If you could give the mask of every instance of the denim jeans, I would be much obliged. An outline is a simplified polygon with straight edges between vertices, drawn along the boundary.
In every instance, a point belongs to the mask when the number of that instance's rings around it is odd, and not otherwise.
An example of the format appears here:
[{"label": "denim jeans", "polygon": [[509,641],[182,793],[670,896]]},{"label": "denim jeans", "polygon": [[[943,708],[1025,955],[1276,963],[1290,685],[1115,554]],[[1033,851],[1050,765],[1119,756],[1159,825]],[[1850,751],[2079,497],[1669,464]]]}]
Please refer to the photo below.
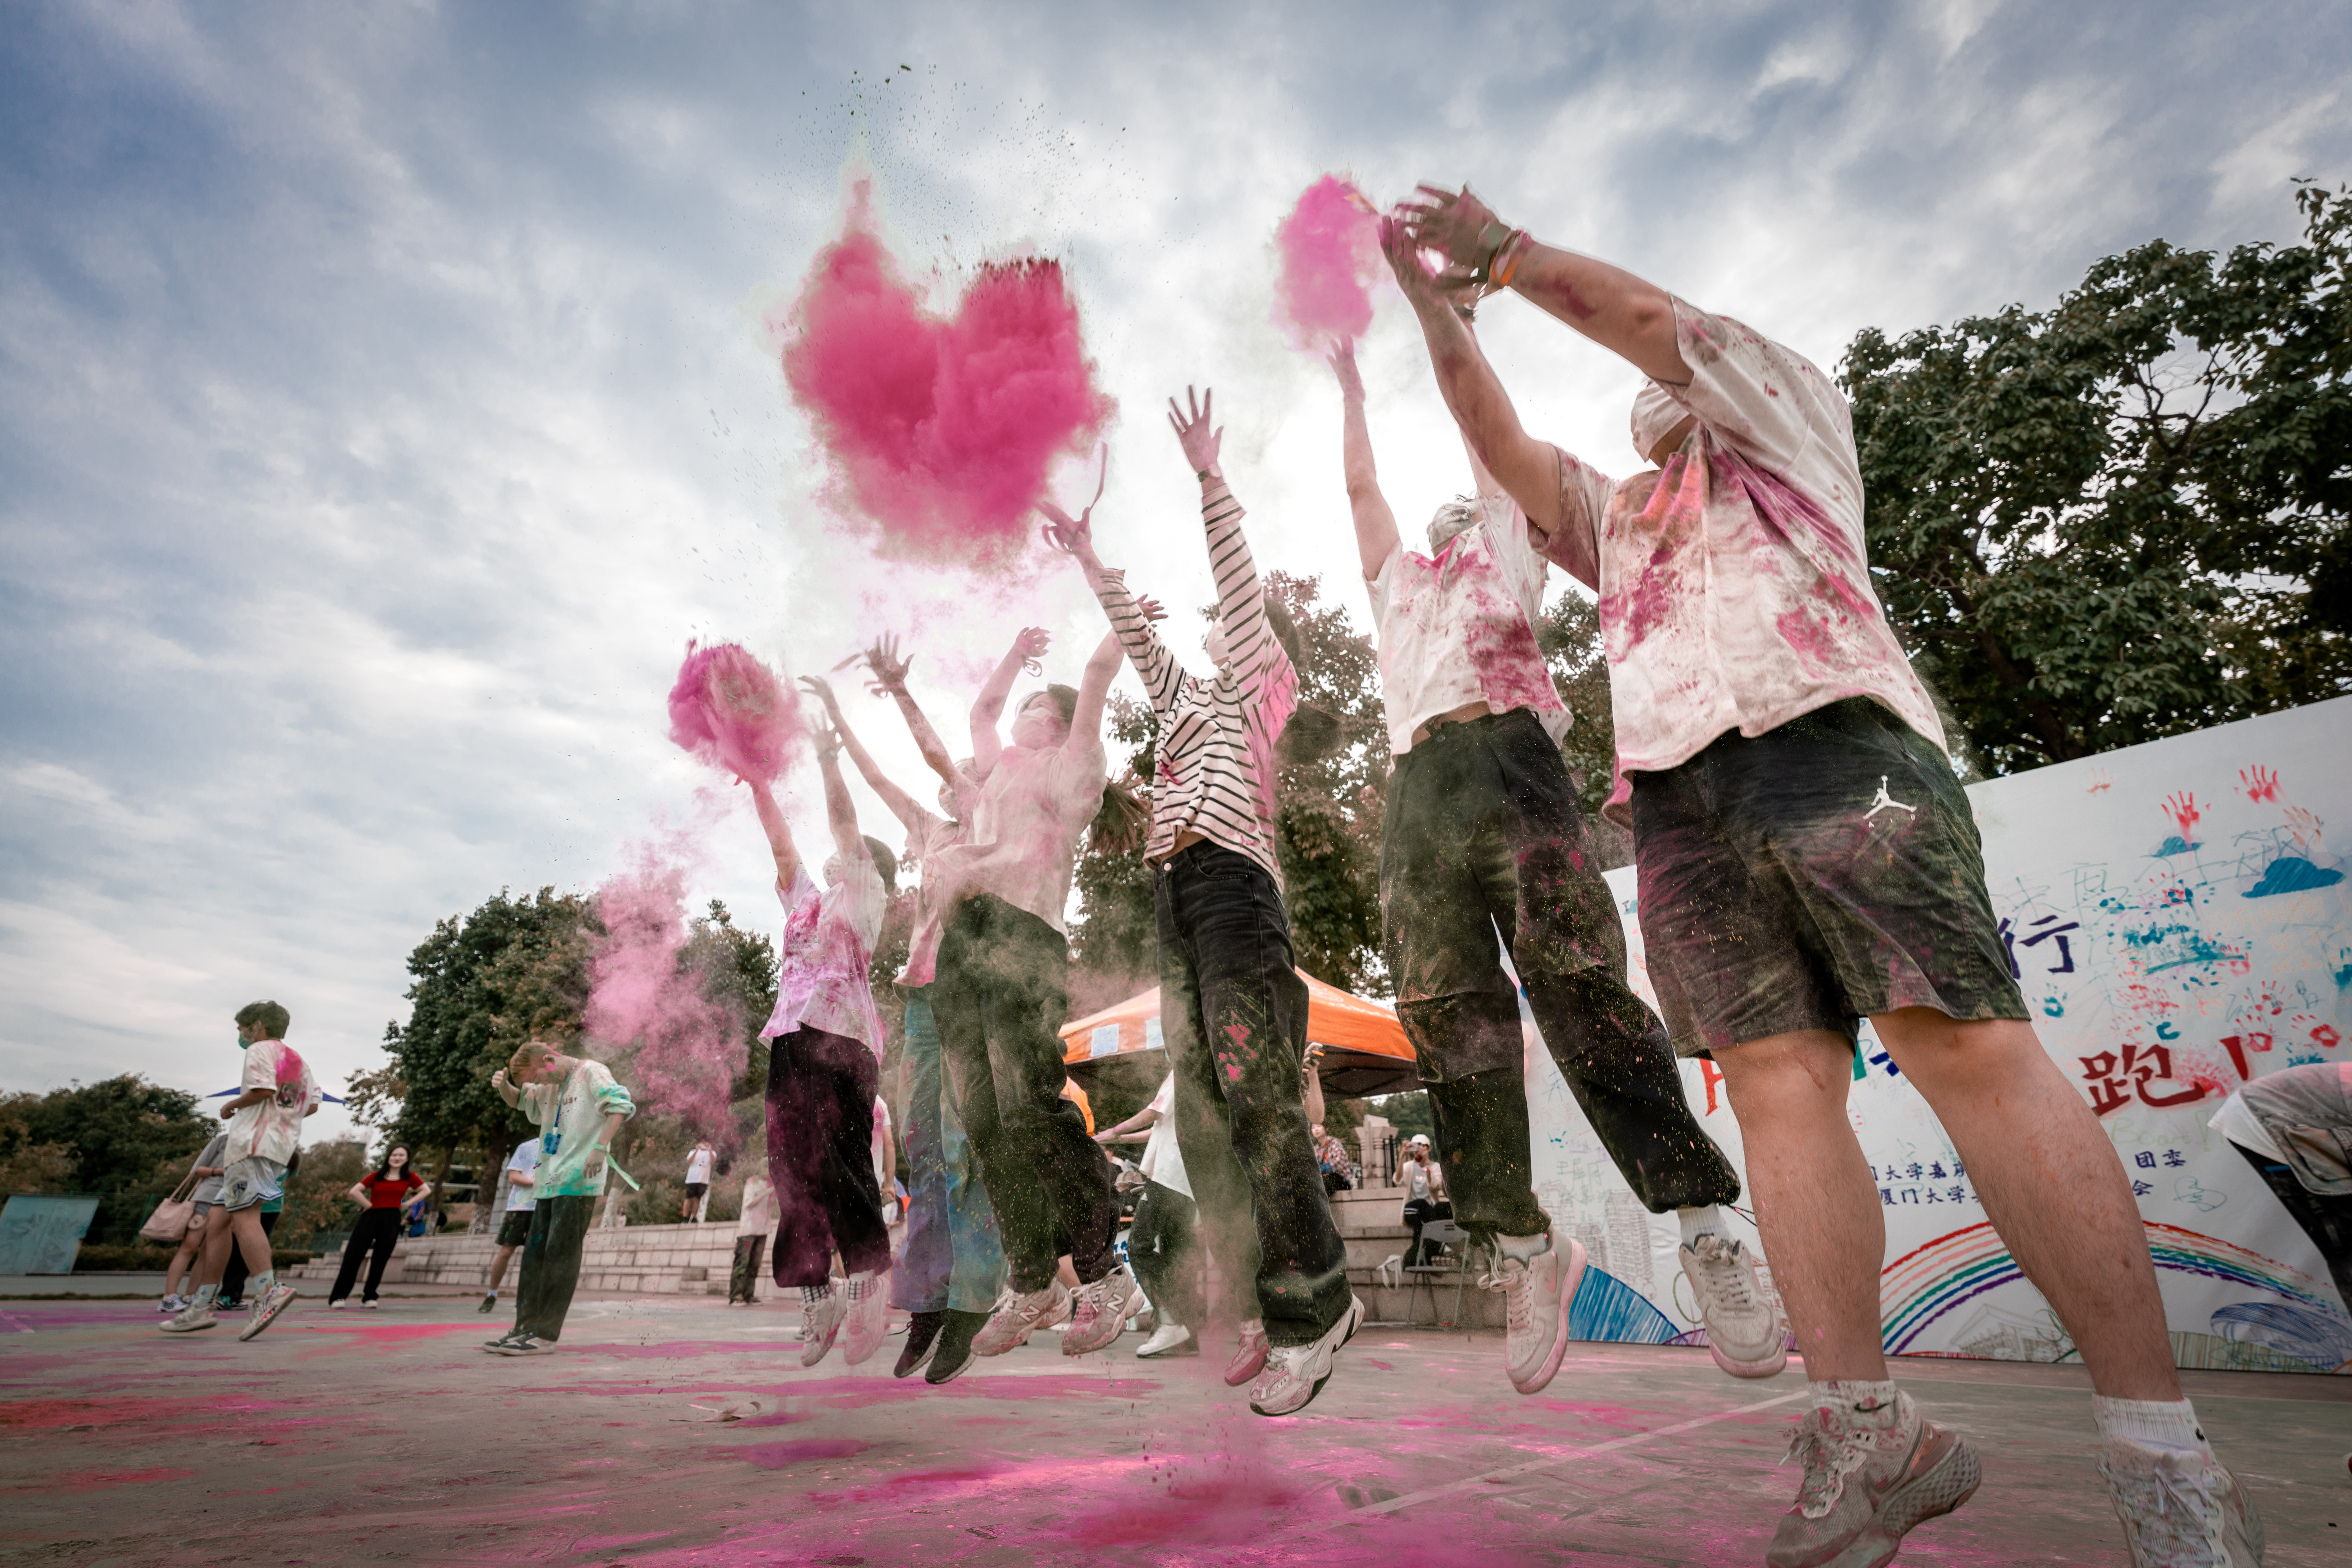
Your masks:
[{"label": "denim jeans", "polygon": [[890,1305],[904,1311],[990,1311],[1006,1282],[1006,1262],[986,1185],[980,1175],[953,1095],[945,1091],[941,1044],[926,986],[906,990],[905,1042],[906,1096],[901,1116],[908,1163],[909,1205],[904,1244],[893,1275]]},{"label": "denim jeans", "polygon": [[1014,1289],[1026,1293],[1045,1289],[1066,1247],[1081,1283],[1092,1283],[1112,1271],[1118,1208],[1107,1156],[1088,1135],[1079,1108],[1060,1097],[1066,1075],[1058,1030],[1067,1015],[1067,942],[1051,924],[991,894],[979,894],[959,902],[948,914],[929,995],[957,1103],[992,1206]]},{"label": "denim jeans", "polygon": [[1255,1306],[1273,1345],[1310,1344],[1339,1320],[1350,1302],[1343,1244],[1333,1224],[1304,1105],[1301,1076],[1309,1007],[1307,987],[1295,970],[1287,915],[1273,878],[1249,857],[1202,841],[1163,861],[1155,881],[1163,1037],[1175,1078],[1174,1107],[1178,1139],[1206,1241],[1228,1281],[1255,1281]]}]

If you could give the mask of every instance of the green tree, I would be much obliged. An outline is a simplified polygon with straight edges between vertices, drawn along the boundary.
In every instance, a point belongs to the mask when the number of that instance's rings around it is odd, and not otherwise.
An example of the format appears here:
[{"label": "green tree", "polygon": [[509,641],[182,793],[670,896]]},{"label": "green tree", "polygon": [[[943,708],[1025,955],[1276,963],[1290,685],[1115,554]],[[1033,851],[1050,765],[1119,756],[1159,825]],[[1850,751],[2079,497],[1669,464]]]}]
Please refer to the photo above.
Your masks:
[{"label": "green tree", "polygon": [[[723,900],[712,899],[706,915],[694,920],[680,955],[681,966],[701,975],[704,994],[742,1020],[748,1049],[746,1069],[732,1089],[734,1099],[763,1093],[768,1069],[768,1046],[759,1033],[774,1012],[778,984],[777,952],[768,936],[737,927]],[[896,966],[874,977],[879,996],[896,971]],[[887,930],[877,946],[877,969],[890,938]]]},{"label": "green tree", "polygon": [[1559,745],[1603,870],[1633,864],[1630,833],[1601,816],[1601,809],[1613,787],[1615,763],[1613,717],[1605,654],[1595,605],[1570,589],[1545,611],[1536,628],[1538,647],[1573,721]]},{"label": "green tree", "polygon": [[361,1211],[347,1196],[348,1190],[373,1165],[366,1145],[359,1140],[345,1138],[303,1146],[299,1165],[288,1182],[283,1215],[272,1236],[275,1247],[289,1249],[306,1249],[319,1233],[349,1232]]},{"label": "green tree", "polygon": [[[1073,885],[1080,905],[1071,927],[1072,965],[1071,1017],[1080,1018],[1157,984],[1156,914],[1151,873],[1144,862],[1141,845],[1118,853],[1097,849],[1089,838],[1074,869]],[[1129,748],[1126,768],[1129,782],[1141,790],[1149,787],[1155,753],[1157,722],[1150,705],[1114,692],[1107,709],[1110,743]]]},{"label": "green tree", "polygon": [[2341,694],[2352,689],[2352,295],[2346,288],[2352,200],[2305,184],[2296,195],[2306,229],[2302,245],[2242,244],[2223,257],[2155,241],[2093,264],[2082,284],[2041,313],[2016,307],[1895,338],[1867,328],[1850,345],[1843,372],[1861,454],[1870,554],[1891,623],[1993,772],[2017,771]]},{"label": "green tree", "polygon": [[[222,1123],[191,1093],[157,1085],[135,1075],[123,1075],[87,1086],[79,1083],[43,1094],[18,1092],[0,1097],[0,1163],[18,1166],[20,1175],[38,1176],[48,1189],[99,1195],[102,1199],[86,1239],[92,1244],[129,1243],[157,1199],[167,1194]],[[220,1065],[223,1077],[234,1084],[237,1068],[224,1039]]]}]

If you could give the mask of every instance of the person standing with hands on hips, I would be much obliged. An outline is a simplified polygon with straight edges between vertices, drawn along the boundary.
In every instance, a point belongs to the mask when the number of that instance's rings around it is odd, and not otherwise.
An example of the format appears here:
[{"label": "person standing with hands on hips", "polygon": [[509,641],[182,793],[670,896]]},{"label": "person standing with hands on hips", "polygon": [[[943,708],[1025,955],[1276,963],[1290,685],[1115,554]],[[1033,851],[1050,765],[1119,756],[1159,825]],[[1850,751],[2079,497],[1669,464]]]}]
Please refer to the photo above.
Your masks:
[{"label": "person standing with hands on hips", "polygon": [[584,1243],[598,1200],[605,1192],[611,1141],[635,1109],[628,1092],[603,1064],[563,1053],[536,1039],[518,1048],[507,1068],[491,1075],[491,1086],[509,1106],[519,1106],[541,1129],[539,1163],[533,1189],[536,1197],[517,1293],[517,1320],[509,1333],[486,1343],[486,1351],[509,1356],[551,1353],[577,1285]]}]

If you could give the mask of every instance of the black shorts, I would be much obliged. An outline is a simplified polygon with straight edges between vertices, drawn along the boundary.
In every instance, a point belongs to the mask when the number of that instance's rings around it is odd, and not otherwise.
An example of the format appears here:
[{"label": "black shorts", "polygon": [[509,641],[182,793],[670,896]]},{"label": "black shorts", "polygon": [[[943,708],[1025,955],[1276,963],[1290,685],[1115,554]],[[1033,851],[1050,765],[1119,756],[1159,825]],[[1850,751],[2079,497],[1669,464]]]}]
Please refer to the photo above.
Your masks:
[{"label": "black shorts", "polygon": [[496,1245],[502,1247],[520,1247],[527,1243],[534,1211],[528,1209],[515,1210],[509,1209],[503,1214],[496,1238]]},{"label": "black shorts", "polygon": [[1641,923],[1649,973],[1679,1054],[1691,1057],[1796,1030],[1828,1030],[1855,1040],[1861,1017],[1924,1005],[1962,1021],[2029,1016],[2006,958],[1985,883],[1980,841],[1969,804],[1942,751],[1874,700],[1853,697],[1801,716],[1758,738],[1727,732],[1678,768],[1630,774]]},{"label": "black shorts", "polygon": [[689,1182],[685,1184],[685,1195],[690,1199],[700,1199],[709,1190],[709,1184]]}]

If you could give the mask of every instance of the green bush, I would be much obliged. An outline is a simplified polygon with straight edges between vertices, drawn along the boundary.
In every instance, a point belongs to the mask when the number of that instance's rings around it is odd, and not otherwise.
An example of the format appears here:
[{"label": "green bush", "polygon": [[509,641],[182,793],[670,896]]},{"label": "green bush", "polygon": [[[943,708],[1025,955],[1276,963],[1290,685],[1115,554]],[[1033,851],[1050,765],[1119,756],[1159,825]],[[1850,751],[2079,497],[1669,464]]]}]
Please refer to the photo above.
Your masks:
[{"label": "green bush", "polygon": [[[74,1272],[110,1271],[162,1271],[167,1268],[177,1247],[150,1244],[84,1244],[79,1248],[74,1263]],[[316,1254],[307,1251],[280,1248],[273,1250],[273,1268],[292,1268],[310,1260]]]}]

